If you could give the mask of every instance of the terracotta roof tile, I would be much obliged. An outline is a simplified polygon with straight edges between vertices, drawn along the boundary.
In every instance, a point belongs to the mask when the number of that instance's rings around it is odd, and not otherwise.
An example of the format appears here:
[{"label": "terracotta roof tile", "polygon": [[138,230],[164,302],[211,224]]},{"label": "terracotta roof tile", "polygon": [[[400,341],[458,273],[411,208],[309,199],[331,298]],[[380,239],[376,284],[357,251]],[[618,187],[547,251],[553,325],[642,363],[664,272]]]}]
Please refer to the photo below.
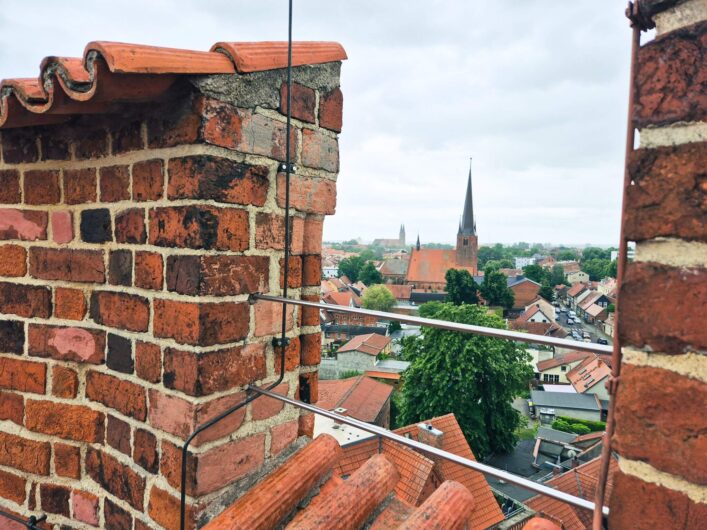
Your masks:
[{"label": "terracotta roof tile", "polygon": [[371,423],[375,421],[389,400],[394,387],[364,376],[359,376],[343,380],[323,380],[319,382],[319,397],[318,406],[330,410],[340,407],[347,409],[346,414],[359,420]]},{"label": "terracotta roof tile", "polygon": [[348,342],[338,349],[337,353],[342,353],[352,351],[358,351],[376,356],[393,340],[389,337],[374,333],[356,336]]},{"label": "terracotta roof tile", "polygon": [[406,278],[408,282],[441,283],[446,283],[445,277],[446,271],[452,268],[457,269],[466,269],[473,275],[477,273],[473,268],[460,266],[456,262],[456,251],[443,249],[424,249],[418,250],[414,249],[411,256]]},{"label": "terracotta roof tile", "polygon": [[583,393],[597,384],[598,384],[611,375],[611,370],[607,364],[597,357],[592,355],[570,371],[566,375],[568,379],[578,393]]},{"label": "terracotta roof tile", "polygon": [[[528,500],[525,504],[542,516],[547,516],[554,521],[560,521],[564,530],[584,530],[591,527],[592,513],[588,510],[577,508],[558,500],[545,496],[539,495]],[[589,500],[593,500],[598,479],[601,458],[598,457],[574,469],[564,473],[547,481],[546,485],[573,495]],[[606,499],[610,498],[612,487],[612,476],[618,468],[618,462],[611,457],[606,488]]]},{"label": "terracotta roof tile", "polygon": [[538,362],[536,366],[538,371],[541,372],[562,365],[584,360],[588,358],[592,358],[594,356],[589,352],[572,351],[565,354],[556,356],[550,359]]},{"label": "terracotta roof tile", "polygon": [[409,300],[411,296],[412,292],[412,285],[407,285],[385,284],[384,285],[393,295],[396,299],[401,300]]},{"label": "terracotta roof tile", "polygon": [[[8,128],[64,122],[74,114],[107,112],[113,104],[153,101],[166,92],[179,75],[246,73],[286,67],[287,61],[287,42],[235,43],[218,43],[208,52],[111,42],[98,41],[87,44],[82,58],[47,57],[41,63],[38,79],[5,79],[0,84],[0,128]],[[345,60],[347,55],[339,43],[328,42],[295,42],[293,46],[293,65],[315,64]]]},{"label": "terracotta roof tile", "polygon": [[327,293],[323,297],[324,302],[332,305],[347,306],[361,307],[361,299],[352,291],[346,291],[336,291]]},{"label": "terracotta roof tile", "polygon": [[574,297],[583,292],[587,287],[585,284],[581,283],[576,283],[578,284],[574,284],[567,292],[566,295],[569,297]]}]

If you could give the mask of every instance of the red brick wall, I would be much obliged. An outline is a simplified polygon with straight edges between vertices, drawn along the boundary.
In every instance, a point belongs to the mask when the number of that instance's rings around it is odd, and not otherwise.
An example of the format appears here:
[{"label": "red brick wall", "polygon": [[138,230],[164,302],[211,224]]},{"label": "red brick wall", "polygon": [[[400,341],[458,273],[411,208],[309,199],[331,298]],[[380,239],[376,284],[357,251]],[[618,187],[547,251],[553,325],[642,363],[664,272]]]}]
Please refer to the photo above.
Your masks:
[{"label": "red brick wall", "polygon": [[624,205],[627,239],[636,241],[636,259],[628,267],[618,299],[618,336],[623,352],[622,374],[616,398],[616,429],[613,442],[620,459],[610,504],[610,528],[700,528],[707,519],[707,434],[705,427],[705,404],[707,400],[707,325],[707,288],[705,172],[707,165],[707,144],[703,133],[707,106],[705,98],[707,22],[695,20],[696,13],[704,13],[693,0],[657,13],[658,36],[639,50],[636,81],[635,125],[640,131],[641,146],[632,153],[630,161],[631,184]]},{"label": "red brick wall", "polygon": [[[285,156],[285,121],[279,109],[282,74],[253,74],[253,93],[271,95],[243,106],[185,82],[162,107],[128,109],[119,116],[84,117],[69,125],[0,131],[0,506],[20,514],[48,513],[50,523],[67,528],[175,528],[178,522],[179,446],[196,426],[244,398],[245,384],[267,384],[277,379],[280,355],[273,350],[272,338],[279,333],[281,306],[269,303],[248,304],[250,292],[280,293],[282,284],[284,177],[277,168]],[[294,296],[318,295],[323,215],[334,213],[341,107],[337,65],[320,67],[319,78],[304,69],[295,69],[292,152],[298,171],[292,183],[292,255],[289,285]],[[189,456],[191,517],[298,437],[299,411],[263,397],[196,439]],[[320,346],[318,317],[289,308],[287,373],[278,391],[295,397],[304,381],[315,402]],[[216,76],[221,88],[242,88],[239,76]]]},{"label": "red brick wall", "polygon": [[515,285],[511,288],[514,294],[514,302],[513,307],[517,309],[523,308],[532,302],[538,295],[540,286],[530,281],[522,282]]}]

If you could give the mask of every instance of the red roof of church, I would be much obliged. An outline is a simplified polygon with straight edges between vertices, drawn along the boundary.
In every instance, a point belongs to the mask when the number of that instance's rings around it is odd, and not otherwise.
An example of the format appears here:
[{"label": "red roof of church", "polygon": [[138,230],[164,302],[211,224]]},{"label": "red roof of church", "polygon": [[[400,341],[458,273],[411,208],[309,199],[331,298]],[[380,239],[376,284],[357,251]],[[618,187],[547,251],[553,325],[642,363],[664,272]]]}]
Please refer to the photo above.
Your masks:
[{"label": "red roof of church", "polygon": [[445,276],[448,269],[464,269],[469,271],[473,275],[476,271],[471,267],[466,267],[458,265],[456,261],[456,250],[438,249],[414,249],[411,256],[406,279],[412,283],[418,282],[425,283],[446,283]]}]

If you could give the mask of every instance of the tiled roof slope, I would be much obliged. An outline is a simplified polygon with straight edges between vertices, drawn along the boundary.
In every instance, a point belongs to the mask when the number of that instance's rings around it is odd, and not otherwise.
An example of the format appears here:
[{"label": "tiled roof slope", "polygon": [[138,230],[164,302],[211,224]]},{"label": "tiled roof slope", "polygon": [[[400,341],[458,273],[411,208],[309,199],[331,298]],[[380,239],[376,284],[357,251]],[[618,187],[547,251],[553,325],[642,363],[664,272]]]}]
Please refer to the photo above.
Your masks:
[{"label": "tiled roof slope", "polygon": [[[545,496],[537,496],[526,501],[526,505],[537,512],[541,516],[546,516],[556,522],[561,522],[564,530],[584,530],[592,527],[592,515],[591,511],[575,507],[558,500]],[[598,479],[601,458],[599,457],[547,481],[546,485],[567,493],[589,500],[593,500]],[[611,458],[609,468],[605,498],[610,498],[612,487],[612,479],[614,472],[619,468],[616,459]]]},{"label": "tiled roof slope", "polygon": [[393,390],[392,386],[374,380],[369,377],[360,376],[342,380],[323,380],[319,382],[319,397],[318,406],[329,410],[342,407],[347,410],[346,415],[367,422],[374,422],[390,398]]},{"label": "tiled roof slope", "polygon": [[424,249],[418,250],[414,249],[411,256],[406,278],[408,282],[441,283],[446,283],[445,276],[447,270],[452,268],[457,269],[467,269],[472,275],[476,273],[473,268],[457,265],[456,260],[456,251],[443,249]]},{"label": "tiled roof slope", "polygon": [[371,334],[359,335],[355,337],[338,349],[337,353],[341,353],[351,351],[358,351],[372,355],[378,355],[391,342],[391,338],[386,336],[380,335],[372,332]]},{"label": "tiled roof slope", "polygon": [[[218,42],[208,52],[109,42],[90,42],[85,48],[83,58],[47,57],[42,61],[38,78],[5,79],[0,84],[0,129],[64,122],[74,114],[109,112],[116,104],[153,101],[166,92],[180,75],[193,75],[247,73],[287,67],[287,42]],[[347,58],[343,46],[334,42],[294,42],[292,58],[293,66],[340,61]]]},{"label": "tiled roof slope", "polygon": [[380,530],[402,527],[410,529],[436,528],[463,529],[472,513],[478,509],[480,503],[463,485],[453,481],[445,481],[417,508],[398,498],[391,499],[390,495],[403,478],[386,453],[369,455],[350,475],[341,475],[337,470],[337,462],[341,456],[341,449],[332,436],[322,435],[294,455],[203,528],[207,530],[288,528],[329,530],[336,529],[356,529],[370,526]]},{"label": "tiled roof slope", "polygon": [[583,359],[591,358],[594,356],[589,352],[571,351],[537,363],[537,370],[540,372],[566,364],[585,360]]}]

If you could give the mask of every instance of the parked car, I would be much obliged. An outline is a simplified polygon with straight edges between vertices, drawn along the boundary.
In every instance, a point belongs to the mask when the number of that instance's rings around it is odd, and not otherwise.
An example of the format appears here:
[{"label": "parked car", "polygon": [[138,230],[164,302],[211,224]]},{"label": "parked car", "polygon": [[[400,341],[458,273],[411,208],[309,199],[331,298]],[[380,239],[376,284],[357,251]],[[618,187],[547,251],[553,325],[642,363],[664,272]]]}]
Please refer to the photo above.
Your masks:
[{"label": "parked car", "polygon": [[584,339],[585,338],[589,338],[592,336],[588,333],[590,332],[584,331],[582,335]]},{"label": "parked car", "polygon": [[574,318],[576,317],[576,315],[575,311],[569,311],[569,317]]},{"label": "parked car", "polygon": [[567,320],[567,324],[570,325],[574,324],[574,320],[572,318],[568,317]]},{"label": "parked car", "polygon": [[602,338],[597,338],[597,343],[600,344],[604,345],[608,345],[608,341],[606,339]]}]

